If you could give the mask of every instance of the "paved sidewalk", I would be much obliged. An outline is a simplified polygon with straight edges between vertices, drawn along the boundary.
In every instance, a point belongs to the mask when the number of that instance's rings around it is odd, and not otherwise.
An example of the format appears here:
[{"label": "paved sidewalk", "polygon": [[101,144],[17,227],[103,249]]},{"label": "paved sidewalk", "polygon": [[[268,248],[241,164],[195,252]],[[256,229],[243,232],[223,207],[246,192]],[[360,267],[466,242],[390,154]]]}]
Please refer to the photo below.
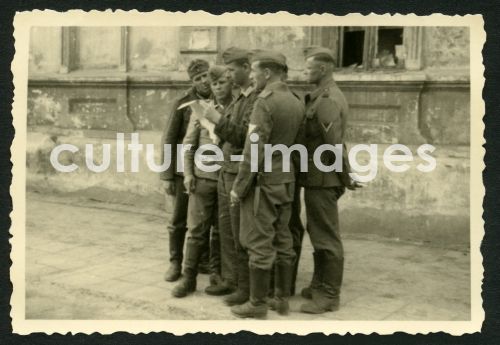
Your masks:
[{"label": "paved sidewalk", "polygon": [[[171,298],[170,293],[175,283],[163,282],[163,274],[167,266],[168,239],[164,216],[156,210],[88,201],[83,203],[70,198],[27,193],[26,253],[26,318],[31,319],[235,319],[219,297],[208,296],[203,291],[208,284],[208,275],[199,275],[197,292],[184,299]],[[338,312],[314,316],[298,313],[302,298],[296,295],[292,300],[290,319],[374,320],[470,320],[470,258],[468,252],[428,247],[424,245],[397,242],[375,237],[353,237],[344,231],[346,263],[341,308]],[[312,273],[312,248],[306,235],[297,284],[299,289],[307,285]],[[268,319],[286,319],[271,311]]]}]

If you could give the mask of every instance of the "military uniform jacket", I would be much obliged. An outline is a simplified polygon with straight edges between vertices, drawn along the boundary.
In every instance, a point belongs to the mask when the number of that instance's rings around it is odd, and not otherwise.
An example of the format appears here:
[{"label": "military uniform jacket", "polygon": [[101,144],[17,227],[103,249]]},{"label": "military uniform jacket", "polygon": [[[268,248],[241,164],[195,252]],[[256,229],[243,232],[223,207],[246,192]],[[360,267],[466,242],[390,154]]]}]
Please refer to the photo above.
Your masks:
[{"label": "military uniform jacket", "polygon": [[186,107],[182,109],[178,109],[179,106],[187,102],[198,99],[202,99],[202,97],[196,93],[195,89],[191,88],[181,97],[175,100],[168,115],[166,126],[162,138],[162,158],[163,156],[163,144],[171,144],[171,163],[167,170],[160,174],[160,178],[163,180],[169,180],[173,179],[175,174],[183,176],[182,172],[176,172],[177,152],[176,145],[182,143],[189,123],[191,112],[191,107]]},{"label": "military uniform jacket", "polygon": [[229,173],[238,174],[239,161],[231,161],[231,155],[240,155],[242,154],[248,130],[248,125],[253,107],[258,94],[253,87],[250,87],[245,90],[242,90],[236,99],[231,108],[219,121],[215,127],[215,132],[224,142],[222,146],[222,150],[224,155],[224,171]]},{"label": "military uniform jacket", "polygon": [[[324,187],[349,186],[351,180],[348,174],[350,172],[344,138],[349,109],[348,104],[343,94],[332,78],[305,97],[306,111],[305,128],[303,141],[308,153],[308,172],[301,172],[299,179],[300,184],[305,187]],[[313,161],[313,156],[316,149],[323,144],[331,144],[329,145],[343,144],[342,154],[343,158],[342,172],[324,172],[318,169]],[[325,151],[321,156],[322,163],[329,166],[335,163],[335,154],[330,151]]]},{"label": "military uniform jacket", "polygon": [[[240,198],[244,198],[255,183],[262,184],[281,184],[296,181],[292,163],[290,162],[290,171],[283,171],[283,159],[289,159],[278,152],[272,155],[271,165],[272,171],[264,172],[264,145],[269,144],[273,145],[282,144],[288,147],[296,143],[298,133],[304,117],[304,107],[301,101],[292,93],[284,82],[277,82],[267,85],[258,96],[251,114],[247,139],[243,150],[244,160],[239,166],[239,170],[233,188]],[[257,133],[259,137],[258,146],[258,158],[257,160],[258,172],[251,172],[251,142],[248,138],[253,133]],[[258,181],[255,180],[258,175]]]}]

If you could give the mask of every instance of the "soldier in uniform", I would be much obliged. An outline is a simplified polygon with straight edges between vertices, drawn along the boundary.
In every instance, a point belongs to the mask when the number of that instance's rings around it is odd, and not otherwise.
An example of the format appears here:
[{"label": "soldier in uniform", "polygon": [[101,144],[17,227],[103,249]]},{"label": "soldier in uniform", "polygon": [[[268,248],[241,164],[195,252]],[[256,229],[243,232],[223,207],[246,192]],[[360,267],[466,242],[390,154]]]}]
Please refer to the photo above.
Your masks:
[{"label": "soldier in uniform", "polygon": [[[291,290],[291,296],[295,295],[296,287],[296,281],[298,270],[299,262],[301,254],[303,237],[305,230],[300,216],[301,214],[301,187],[298,176],[299,172],[299,155],[292,155],[292,160],[295,165],[296,182],[295,187],[294,200],[292,204],[292,210],[289,225],[293,240],[293,246],[296,256],[292,277]],[[283,81],[286,82],[288,76],[287,75],[288,71],[286,71],[283,77]],[[299,95],[292,91],[293,94],[299,99],[301,99]],[[274,307],[273,302],[270,306],[272,310]],[[303,133],[303,126],[301,129],[301,136]],[[270,283],[273,283],[273,275]]]},{"label": "soldier in uniform", "polygon": [[[346,188],[353,189],[358,186],[349,176],[349,166],[344,141],[344,137],[348,115],[348,103],[333,79],[332,75],[335,64],[333,53],[328,49],[320,47],[312,47],[305,50],[306,62],[306,74],[308,81],[316,86],[315,90],[305,96],[306,112],[305,135],[305,143],[308,153],[308,172],[301,173],[300,180],[304,190],[307,223],[306,227],[314,249],[314,272],[310,286],[302,290],[302,296],[311,300],[301,306],[301,312],[317,314],[337,310],[339,306],[340,291],[342,282],[344,261],[343,248],[339,228],[337,202]],[[312,162],[315,150],[322,144],[343,144],[343,157],[336,157],[332,151],[327,151],[322,154],[321,160],[324,165],[331,166],[337,159],[342,158],[342,172],[323,172]]]},{"label": "soldier in uniform", "polygon": [[222,57],[234,83],[241,89],[230,111],[223,116],[216,112],[207,112],[207,118],[215,124],[215,132],[224,142],[222,148],[224,155],[224,163],[219,175],[219,219],[221,243],[232,243],[232,248],[222,248],[221,255],[221,262],[229,261],[232,265],[234,283],[237,287],[235,292],[225,297],[224,302],[230,306],[242,304],[249,300],[249,284],[248,255],[246,251],[241,245],[239,240],[240,228],[240,208],[238,203],[231,204],[230,195],[238,171],[239,161],[232,160],[231,156],[242,155],[244,145],[248,130],[248,125],[253,106],[258,94],[250,79],[250,73],[251,69],[249,60],[250,52],[236,47],[231,47],[223,52]]},{"label": "soldier in uniform", "polygon": [[[229,286],[224,285],[220,277],[221,273],[220,258],[220,246],[218,229],[217,225],[218,211],[217,202],[218,204],[217,188],[219,172],[212,157],[217,154],[209,146],[219,145],[219,139],[203,119],[192,114],[183,143],[185,148],[184,162],[185,166],[184,177],[184,186],[190,195],[188,209],[188,217],[187,221],[188,233],[185,260],[184,258],[183,276],[180,282],[172,291],[173,297],[184,297],[196,290],[196,280],[200,258],[203,252],[204,239],[208,236],[210,237],[210,256],[211,284],[205,291],[209,294],[219,295],[232,292]],[[232,83],[227,74],[227,69],[222,66],[213,66],[207,71],[212,91],[215,98],[215,108],[222,113],[233,101],[232,92]],[[201,155],[194,155],[198,148],[206,148]]]},{"label": "soldier in uniform", "polygon": [[186,226],[188,202],[188,195],[184,189],[182,172],[176,172],[176,145],[181,144],[183,140],[189,122],[191,111],[189,107],[178,109],[180,105],[192,100],[201,99],[207,99],[211,97],[211,92],[207,72],[210,65],[205,60],[197,59],[191,62],[187,70],[190,79],[193,85],[184,95],[175,101],[168,117],[166,127],[162,139],[162,144],[171,144],[171,163],[168,169],[160,174],[160,178],[163,183],[163,187],[167,195],[173,196],[173,200],[172,204],[173,210],[168,224],[169,236],[169,243],[170,265],[164,277],[166,281],[175,281],[180,278],[183,258],[183,251],[185,236],[187,230]]},{"label": "soldier in uniform", "polygon": [[[247,249],[249,256],[250,286],[250,300],[244,304],[231,307],[232,313],[239,317],[264,318],[267,314],[268,307],[266,299],[270,281],[271,271],[275,266],[275,308],[282,314],[287,314],[295,256],[292,236],[288,226],[294,193],[295,177],[292,164],[287,165],[292,169],[287,169],[282,165],[287,158],[280,153],[271,155],[271,171],[264,171],[264,144],[274,145],[281,144],[289,147],[295,143],[304,115],[303,105],[291,92],[286,84],[281,80],[286,72],[286,59],[282,54],[271,51],[259,51],[252,56],[252,78],[256,87],[264,90],[257,96],[250,120],[248,134],[244,149],[244,161],[240,164],[238,173],[231,192],[232,202],[241,201],[240,241],[243,247]],[[251,155],[252,145],[257,145],[257,157]],[[258,172],[252,171],[256,164]]]}]

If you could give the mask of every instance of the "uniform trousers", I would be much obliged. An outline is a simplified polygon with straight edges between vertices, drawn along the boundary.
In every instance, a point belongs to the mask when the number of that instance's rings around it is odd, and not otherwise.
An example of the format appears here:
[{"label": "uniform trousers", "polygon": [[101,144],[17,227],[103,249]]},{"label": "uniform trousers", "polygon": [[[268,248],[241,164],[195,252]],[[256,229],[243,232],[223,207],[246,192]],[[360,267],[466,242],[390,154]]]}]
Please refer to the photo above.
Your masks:
[{"label": "uniform trousers", "polygon": [[271,270],[274,263],[292,266],[294,264],[296,255],[293,249],[293,239],[289,228],[289,224],[291,213],[291,208],[294,195],[295,183],[274,184],[263,184],[250,190],[249,194],[241,201],[240,241],[243,247],[247,250],[249,257],[249,267],[264,270]]},{"label": "uniform trousers", "polygon": [[170,244],[170,261],[181,264],[183,259],[183,250],[187,227],[187,216],[189,196],[184,192],[186,191],[183,184],[183,177],[179,175],[174,175],[175,191],[171,203],[173,208],[169,223],[167,227],[169,232]]},{"label": "uniform trousers", "polygon": [[307,222],[306,228],[308,232],[315,253],[321,253],[324,258],[321,264],[326,265],[336,272],[327,272],[323,280],[321,289],[324,294],[331,297],[339,297],[343,272],[344,253],[343,246],[340,234],[337,201],[344,192],[344,187],[318,187],[316,188],[305,188],[304,194],[306,210]]},{"label": "uniform trousers", "polygon": [[[204,248],[206,244],[206,239],[210,237],[210,242],[219,242],[219,236],[217,221],[218,209],[217,181],[203,178],[196,178],[195,187],[195,191],[189,197],[187,224],[188,229],[187,238],[188,251],[190,246],[200,248]],[[219,258],[217,258],[219,250],[215,250],[210,256],[210,265],[212,269],[220,265]],[[184,265],[190,268],[197,267],[197,263],[191,262],[192,259],[187,255]]]},{"label": "uniform trousers", "polygon": [[239,242],[240,214],[240,209],[239,204],[231,204],[230,199],[230,194],[236,175],[236,174],[226,172],[223,167],[219,174],[218,192],[219,198],[219,232],[221,247],[221,266],[222,278],[231,284],[236,285],[238,280],[238,261],[242,256],[246,257],[246,253],[241,246]]}]

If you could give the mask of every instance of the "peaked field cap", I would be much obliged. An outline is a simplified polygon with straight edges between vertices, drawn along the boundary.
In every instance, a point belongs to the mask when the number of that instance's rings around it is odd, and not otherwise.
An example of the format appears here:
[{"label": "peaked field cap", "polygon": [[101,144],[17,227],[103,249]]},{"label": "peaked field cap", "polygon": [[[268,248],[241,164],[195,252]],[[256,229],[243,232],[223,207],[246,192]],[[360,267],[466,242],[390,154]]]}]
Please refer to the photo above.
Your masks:
[{"label": "peaked field cap", "polygon": [[215,81],[222,77],[227,75],[227,69],[225,66],[219,65],[213,65],[215,66],[211,66],[208,71],[208,76],[211,82]]},{"label": "peaked field cap", "polygon": [[251,55],[249,50],[243,49],[236,47],[231,47],[227,49],[222,53],[222,57],[224,64],[228,64],[232,62],[237,60],[241,60],[245,59],[250,60],[250,55]]},{"label": "peaked field cap", "polygon": [[275,51],[267,50],[256,50],[252,52],[251,58],[251,62],[259,61],[260,62],[270,62],[278,64],[284,67],[287,67],[286,61],[286,57],[281,53]]},{"label": "peaked field cap", "polygon": [[304,48],[304,53],[305,59],[316,56],[329,59],[333,62],[335,62],[335,58],[333,52],[329,49],[324,47],[316,46],[312,46],[310,47]]},{"label": "peaked field cap", "polygon": [[191,61],[187,69],[188,74],[190,79],[201,73],[208,71],[209,67],[209,63],[205,60],[201,59],[196,59]]}]

